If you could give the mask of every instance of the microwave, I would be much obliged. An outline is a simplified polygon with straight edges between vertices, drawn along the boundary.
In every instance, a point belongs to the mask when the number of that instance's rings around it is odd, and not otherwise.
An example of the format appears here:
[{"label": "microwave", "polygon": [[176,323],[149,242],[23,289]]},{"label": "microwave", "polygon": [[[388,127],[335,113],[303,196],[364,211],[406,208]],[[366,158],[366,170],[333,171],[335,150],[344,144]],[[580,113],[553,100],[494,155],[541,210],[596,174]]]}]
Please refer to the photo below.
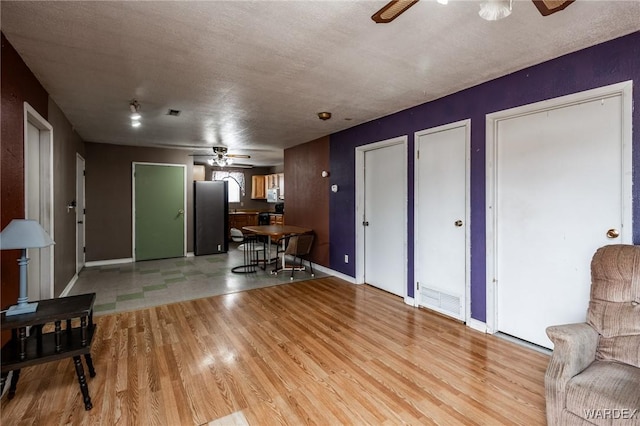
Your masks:
[{"label": "microwave", "polygon": [[267,189],[267,202],[272,203],[277,203],[279,200],[279,189],[277,188],[269,188],[271,189]]}]

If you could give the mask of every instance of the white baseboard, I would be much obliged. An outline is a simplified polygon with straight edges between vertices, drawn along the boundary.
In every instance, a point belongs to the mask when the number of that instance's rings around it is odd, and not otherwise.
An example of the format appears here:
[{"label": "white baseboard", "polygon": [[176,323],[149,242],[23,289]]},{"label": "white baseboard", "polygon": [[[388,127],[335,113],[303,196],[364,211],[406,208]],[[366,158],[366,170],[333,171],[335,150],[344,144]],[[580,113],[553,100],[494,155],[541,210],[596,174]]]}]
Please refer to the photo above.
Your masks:
[{"label": "white baseboard", "polygon": [[105,266],[121,264],[133,263],[133,258],[123,258],[121,259],[112,259],[86,262],[84,267],[90,267]]},{"label": "white baseboard", "polygon": [[475,330],[483,333],[487,333],[487,328],[486,323],[480,321],[472,318],[470,318],[466,321],[466,325],[471,328]]},{"label": "white baseboard", "polygon": [[192,257],[196,256],[194,254],[194,252],[187,252],[186,257]]},{"label": "white baseboard", "polygon": [[64,297],[68,295],[78,279],[78,274],[76,273],[72,278],[64,289],[60,294],[58,297]]},{"label": "white baseboard", "polygon": [[350,283],[355,284],[355,278],[344,274],[326,267],[324,266],[313,263],[313,267],[314,269],[341,279]]},{"label": "white baseboard", "polygon": [[416,307],[418,307],[417,299],[415,298],[406,296],[405,298],[404,296],[404,303],[411,306]]}]

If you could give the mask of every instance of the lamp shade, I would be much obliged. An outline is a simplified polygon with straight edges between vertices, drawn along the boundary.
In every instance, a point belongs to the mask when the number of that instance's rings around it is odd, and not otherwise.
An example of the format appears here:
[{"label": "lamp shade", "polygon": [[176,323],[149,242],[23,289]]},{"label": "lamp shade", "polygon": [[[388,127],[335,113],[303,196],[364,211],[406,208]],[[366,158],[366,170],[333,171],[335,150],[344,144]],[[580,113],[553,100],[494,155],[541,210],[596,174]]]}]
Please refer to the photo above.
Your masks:
[{"label": "lamp shade", "polygon": [[0,250],[38,248],[46,247],[56,243],[51,238],[38,222],[34,220],[22,219],[13,219],[4,229],[0,234]]}]

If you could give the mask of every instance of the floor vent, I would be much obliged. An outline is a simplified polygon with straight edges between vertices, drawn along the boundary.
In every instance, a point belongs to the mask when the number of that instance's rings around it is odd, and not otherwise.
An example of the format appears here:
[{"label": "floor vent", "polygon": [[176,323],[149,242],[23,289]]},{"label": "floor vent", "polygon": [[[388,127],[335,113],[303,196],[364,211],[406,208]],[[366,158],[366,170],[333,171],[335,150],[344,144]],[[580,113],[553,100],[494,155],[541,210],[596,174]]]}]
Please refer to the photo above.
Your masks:
[{"label": "floor vent", "polygon": [[422,287],[421,292],[421,304],[427,307],[457,318],[462,318],[462,306],[460,297],[448,294],[432,289],[426,287]]}]

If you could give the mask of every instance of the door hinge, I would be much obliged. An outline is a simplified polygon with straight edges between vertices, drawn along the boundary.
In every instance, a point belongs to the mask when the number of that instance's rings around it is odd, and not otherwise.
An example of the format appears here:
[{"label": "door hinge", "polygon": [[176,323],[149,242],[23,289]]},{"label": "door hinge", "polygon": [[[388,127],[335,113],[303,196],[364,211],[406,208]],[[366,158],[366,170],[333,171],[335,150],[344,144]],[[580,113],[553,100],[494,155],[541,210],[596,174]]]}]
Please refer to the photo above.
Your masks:
[{"label": "door hinge", "polygon": [[417,282],[416,289],[419,290],[420,288],[420,284],[421,283]]},{"label": "door hinge", "polygon": [[417,154],[417,159],[420,159],[420,152],[418,149]]},{"label": "door hinge", "polygon": [[83,176],[86,176],[86,170],[83,170]]},{"label": "door hinge", "polygon": [[86,253],[86,247],[83,247],[83,253]]}]

